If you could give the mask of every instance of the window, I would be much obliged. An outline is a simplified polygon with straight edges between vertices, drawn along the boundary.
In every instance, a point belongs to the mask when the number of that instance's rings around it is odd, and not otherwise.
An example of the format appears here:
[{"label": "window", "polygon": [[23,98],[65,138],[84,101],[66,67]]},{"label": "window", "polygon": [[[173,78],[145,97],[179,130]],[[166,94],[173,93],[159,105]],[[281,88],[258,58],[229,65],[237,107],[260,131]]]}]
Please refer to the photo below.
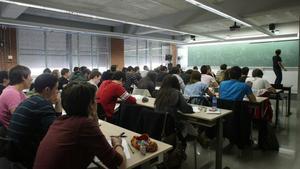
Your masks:
[{"label": "window", "polygon": [[50,31],[46,30],[41,30],[25,29],[21,28],[23,29],[18,29],[18,63],[27,66],[31,69],[33,75],[39,75],[47,67],[51,69],[51,70],[56,69],[69,68],[71,69],[75,66],[86,66],[90,69],[97,68],[101,71],[105,71],[108,67],[108,65],[110,54],[110,40],[108,37],[85,34],[61,32]]},{"label": "window", "polygon": [[141,68],[145,65],[146,65],[152,69],[157,67],[162,64],[167,64],[167,61],[164,60],[166,54],[170,54],[170,44],[153,41],[142,40],[132,39],[126,39],[124,40],[125,60],[125,65],[126,67],[131,66],[138,66]]}]

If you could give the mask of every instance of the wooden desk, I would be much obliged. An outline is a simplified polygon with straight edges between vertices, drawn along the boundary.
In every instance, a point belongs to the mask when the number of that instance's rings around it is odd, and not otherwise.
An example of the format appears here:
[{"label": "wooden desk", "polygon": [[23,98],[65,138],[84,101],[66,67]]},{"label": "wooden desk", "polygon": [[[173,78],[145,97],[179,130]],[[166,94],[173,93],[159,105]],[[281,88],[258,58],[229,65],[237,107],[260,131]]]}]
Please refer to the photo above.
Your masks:
[{"label": "wooden desk", "polygon": [[[218,126],[217,137],[216,162],[216,169],[222,169],[222,160],[223,140],[223,116],[224,116],[233,112],[230,110],[220,109],[221,114],[208,114],[204,112],[199,111],[192,114],[185,114],[181,113],[181,114],[183,118],[182,119],[191,123],[198,125],[212,127],[212,126],[217,125]],[[147,97],[149,100],[148,102],[144,103],[142,101],[143,96],[136,95],[132,95],[137,99],[137,104],[143,106],[150,108],[154,108],[154,106],[155,98],[151,98]],[[206,106],[195,105],[191,105],[194,107],[204,107]],[[195,168],[197,167],[196,163],[196,159],[195,162]],[[208,108],[210,107],[205,107]]]},{"label": "wooden desk", "polygon": [[[155,140],[158,145],[158,149],[156,152],[152,153],[147,153],[145,156],[140,153],[139,151],[132,147],[134,154],[130,151],[129,150],[131,158],[127,160],[126,168],[128,168],[128,169],[136,167],[143,164],[156,157],[158,157],[163,158],[163,154],[168,151],[172,149],[172,146],[163,142]],[[130,141],[133,136],[136,135],[141,135],[137,133],[136,133],[118,126],[112,124],[104,121],[100,120],[100,128],[104,135],[108,137],[112,135],[119,135],[120,133],[125,132],[126,138],[127,143],[128,143],[131,145]]]}]

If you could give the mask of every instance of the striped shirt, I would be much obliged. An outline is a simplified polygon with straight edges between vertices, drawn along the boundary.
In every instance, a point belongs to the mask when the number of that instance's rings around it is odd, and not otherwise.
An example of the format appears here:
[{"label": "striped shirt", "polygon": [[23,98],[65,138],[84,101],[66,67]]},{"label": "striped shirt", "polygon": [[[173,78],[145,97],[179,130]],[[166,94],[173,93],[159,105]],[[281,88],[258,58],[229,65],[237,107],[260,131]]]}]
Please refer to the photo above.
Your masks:
[{"label": "striped shirt", "polygon": [[39,143],[46,134],[50,125],[51,125],[56,118],[56,113],[51,103],[41,96],[37,95],[34,95],[23,102],[18,106],[12,116],[8,129],[8,137],[11,138],[16,145],[21,148],[20,154],[27,156],[28,161],[25,163],[32,165]]}]

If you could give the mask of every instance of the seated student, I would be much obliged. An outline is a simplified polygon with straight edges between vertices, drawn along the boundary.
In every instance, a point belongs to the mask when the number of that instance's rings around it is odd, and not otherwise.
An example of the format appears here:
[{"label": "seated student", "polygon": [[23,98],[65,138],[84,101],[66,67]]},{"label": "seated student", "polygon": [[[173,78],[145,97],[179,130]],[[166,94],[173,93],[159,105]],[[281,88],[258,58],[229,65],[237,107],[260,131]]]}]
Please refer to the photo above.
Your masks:
[{"label": "seated student", "polygon": [[190,81],[190,77],[193,71],[192,69],[188,69],[188,70],[180,74],[180,76],[184,82],[185,85],[189,83]]},{"label": "seated student", "polygon": [[193,111],[192,107],[188,104],[180,91],[180,87],[179,82],[176,76],[168,75],[164,78],[164,79],[159,91],[158,92],[155,102],[155,110],[161,112],[177,113],[178,109],[184,113],[193,113]]},{"label": "seated student", "polygon": [[[248,78],[247,77],[246,82],[251,82],[252,86],[252,90],[256,96],[261,96],[268,97],[270,93],[275,93],[276,91],[276,89],[272,87],[268,81],[262,78],[263,76],[263,71],[259,69],[254,69],[252,72],[252,78]],[[267,99],[264,103],[264,109],[262,110],[265,110],[264,117],[265,119],[271,122],[272,120],[273,112],[270,101],[268,100]],[[260,108],[257,108],[255,112],[255,118],[257,119],[261,119],[262,117],[262,113]]]},{"label": "seated student", "polygon": [[152,97],[154,97],[154,93],[156,84],[156,78],[157,74],[153,71],[149,71],[147,74],[147,76],[141,79],[138,84],[137,87],[140,89],[147,89],[150,93]]},{"label": "seated student", "polygon": [[106,114],[107,121],[111,121],[112,115],[113,115],[115,106],[118,98],[129,103],[135,104],[136,103],[136,99],[129,94],[122,85],[125,82],[126,78],[125,74],[122,72],[119,71],[115,72],[112,78],[112,80],[107,80],[102,83],[99,88],[96,95],[97,97],[97,103],[101,104]]},{"label": "seated student", "polygon": [[168,73],[168,70],[166,66],[161,66],[159,69],[159,70],[156,81],[160,84],[161,84],[164,78]]},{"label": "seated student", "polygon": [[65,68],[64,67],[61,71],[61,76],[58,80],[58,85],[59,83],[58,88],[60,90],[62,90],[64,86],[65,86],[69,83],[70,73],[69,69]]},{"label": "seated student", "polygon": [[31,74],[31,73],[28,67],[17,65],[9,70],[9,75],[10,85],[5,88],[2,93],[0,97],[0,135],[5,133],[6,128],[7,130],[12,115],[18,105],[27,98],[25,94],[23,92],[24,89],[28,89],[30,86],[32,81]]},{"label": "seated student", "polygon": [[101,73],[97,70],[93,70],[91,73],[89,78],[91,79],[88,81],[88,82],[93,85],[98,89],[98,84],[100,81],[101,77]]},{"label": "seated student", "polygon": [[255,102],[256,100],[255,96],[253,94],[250,86],[249,86],[245,83],[239,81],[239,80],[241,76],[241,68],[237,66],[235,66],[230,69],[229,74],[230,80],[222,81],[220,85],[219,90],[220,99],[236,101],[242,101],[245,95],[248,97],[251,102]]},{"label": "seated student", "polygon": [[203,97],[205,94],[206,93],[211,96],[214,96],[214,94],[209,90],[208,85],[200,81],[201,79],[201,73],[198,71],[193,71],[191,75],[190,81],[186,86],[184,91],[184,95],[191,97]]},{"label": "seated student", "polygon": [[[22,164],[28,168],[32,168],[33,163],[38,146],[43,137],[45,136],[49,127],[59,114],[61,114],[62,108],[61,109],[60,97],[58,94],[58,80],[56,76],[46,73],[38,76],[35,80],[35,91],[38,93],[27,99],[20,104],[16,109],[12,116],[8,129],[7,135],[13,142],[15,146],[15,153],[17,153],[18,158]],[[54,109],[52,104],[56,104]]]},{"label": "seated student", "polygon": [[247,77],[246,82],[251,82],[253,91],[256,93],[253,93],[257,96],[261,96],[265,94],[267,92],[275,93],[276,92],[275,88],[272,87],[268,81],[262,78],[263,76],[263,71],[259,69],[254,69],[252,72],[252,78],[248,78]]},{"label": "seated student", "polygon": [[243,67],[241,70],[241,75],[240,80],[241,82],[245,82],[248,77],[249,69],[248,67]]},{"label": "seated student", "polygon": [[140,73],[142,78],[146,77],[148,72],[150,71],[147,65],[144,65],[143,67],[143,71],[140,71]]},{"label": "seated student", "polygon": [[179,75],[181,71],[180,70],[178,67],[172,67],[170,71],[169,70],[169,74],[171,74],[176,77],[180,85],[180,91],[184,91],[185,85],[183,79],[179,76],[181,75]]},{"label": "seated student", "polygon": [[8,72],[6,71],[0,71],[0,96],[5,87],[7,87],[9,83],[8,74]]},{"label": "seated student", "polygon": [[66,115],[59,117],[50,127],[46,135],[41,142],[38,149],[33,169],[86,169],[96,155],[106,167],[110,169],[116,169],[119,165],[121,169],[125,169],[126,160],[121,143],[121,139],[118,137],[112,137],[112,148],[99,128],[98,119],[96,113],[97,106],[95,100],[96,87],[86,82],[72,82],[66,86],[62,92],[62,103],[63,107],[66,112]]},{"label": "seated student", "polygon": [[129,92],[131,93],[133,89],[132,86],[133,85],[137,86],[138,84],[138,75],[135,71],[135,69],[131,66],[130,65],[127,69],[126,78],[124,86],[128,93]]},{"label": "seated student", "polygon": [[201,69],[201,82],[202,82],[208,85],[208,86],[217,87],[218,87],[218,83],[216,82],[215,78],[208,74],[211,72],[209,72],[210,68],[206,65],[202,65],[200,71]]},{"label": "seated student", "polygon": [[220,64],[220,70],[217,71],[216,75],[216,79],[218,83],[219,83],[224,80],[225,69],[226,70],[227,69],[227,65],[226,64],[222,64],[221,66]]}]

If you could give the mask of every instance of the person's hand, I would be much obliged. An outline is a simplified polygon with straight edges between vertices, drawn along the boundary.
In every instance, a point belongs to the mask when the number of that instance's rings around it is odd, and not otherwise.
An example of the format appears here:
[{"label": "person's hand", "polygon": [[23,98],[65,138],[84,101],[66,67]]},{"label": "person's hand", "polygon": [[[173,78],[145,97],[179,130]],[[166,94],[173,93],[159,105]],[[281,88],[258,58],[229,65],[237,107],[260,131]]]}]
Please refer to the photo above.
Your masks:
[{"label": "person's hand", "polygon": [[122,145],[122,141],[121,137],[112,136],[111,139],[112,146],[115,147],[117,145]]}]

